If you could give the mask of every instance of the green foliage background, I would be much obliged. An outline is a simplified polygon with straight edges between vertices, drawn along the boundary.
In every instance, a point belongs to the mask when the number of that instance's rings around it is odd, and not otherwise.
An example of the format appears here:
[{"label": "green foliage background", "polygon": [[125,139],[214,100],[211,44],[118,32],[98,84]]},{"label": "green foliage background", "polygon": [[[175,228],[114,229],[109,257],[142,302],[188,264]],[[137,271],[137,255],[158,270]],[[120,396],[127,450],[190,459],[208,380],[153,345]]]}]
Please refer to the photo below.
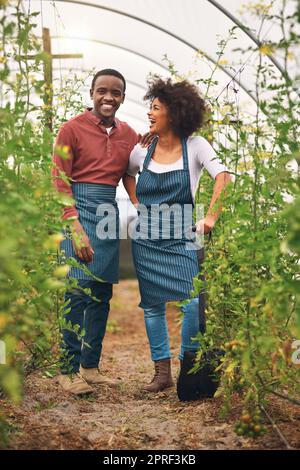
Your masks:
[{"label": "green foliage background", "polygon": [[[222,215],[213,232],[213,243],[207,245],[204,269],[207,277],[205,287],[208,297],[207,318],[207,334],[199,339],[206,348],[221,348],[226,353],[219,368],[223,373],[222,384],[217,393],[225,398],[225,411],[230,409],[237,393],[244,402],[245,413],[255,414],[257,406],[263,413],[269,397],[273,394],[294,404],[300,405],[299,396],[300,388],[299,365],[292,360],[295,340],[300,339],[300,314],[299,297],[300,293],[299,260],[300,237],[299,198],[299,116],[299,75],[292,81],[289,75],[289,68],[299,52],[299,12],[297,2],[280,1],[280,15],[272,15],[271,3],[250,4],[251,13],[261,21],[261,27],[265,22],[276,24],[281,32],[279,43],[262,42],[258,50],[259,62],[256,66],[256,114],[252,119],[241,112],[236,97],[227,94],[216,102],[213,79],[215,69],[208,80],[198,79],[206,88],[206,99],[211,103],[212,118],[205,131],[217,144],[216,149],[219,156],[232,170],[233,182],[223,199]],[[212,183],[207,176],[202,179],[198,194],[198,202],[208,206]],[[284,72],[280,78],[267,57],[271,52],[280,54],[284,64]],[[234,27],[227,39],[219,43],[219,61],[226,62],[226,44],[234,38]],[[240,433],[256,437],[255,432],[242,423],[237,423]],[[195,279],[195,293],[203,288],[203,283]],[[293,2],[293,15],[287,12]],[[205,347],[198,352],[200,357]]]},{"label": "green foliage background", "polygon": [[[293,339],[300,339],[299,278],[300,232],[300,174],[288,165],[293,159],[299,162],[299,99],[288,73],[290,61],[299,44],[296,28],[299,22],[298,2],[294,2],[294,15],[286,15],[286,1],[280,0],[282,5],[281,16],[274,17],[262,2],[251,12],[265,22],[276,22],[282,30],[282,37],[278,44],[262,43],[259,49],[260,60],[256,72],[257,115],[252,119],[243,115],[230,97],[215,102],[217,64],[209,77],[194,78],[206,91],[206,98],[211,107],[211,119],[203,133],[217,143],[215,150],[232,171],[234,181],[224,197],[222,215],[214,230],[212,243],[207,248],[205,266],[208,301],[206,335],[200,338],[204,350],[216,347],[224,349],[222,386],[218,393],[224,396],[227,410],[237,392],[244,402],[245,410],[253,411],[258,405],[263,410],[270,392],[299,405],[299,368],[291,360]],[[79,90],[84,79],[74,76],[53,90],[45,88],[43,77],[43,63],[48,60],[32,32],[37,14],[24,14],[20,9],[20,2],[14,2],[15,8],[9,11],[5,1],[0,3],[0,79],[1,83],[0,134],[0,339],[5,342],[7,350],[7,365],[0,365],[0,389],[2,394],[17,402],[22,399],[23,376],[38,368],[52,375],[57,365],[65,269],[57,264],[57,250],[61,236],[60,216],[63,205],[68,203],[53,190],[50,177],[53,136],[62,122],[82,109]],[[207,208],[211,196],[212,182],[206,174],[201,180],[197,199]],[[279,51],[284,58],[285,72],[279,79],[266,57],[272,51]],[[227,39],[220,42],[218,56],[224,63],[227,42],[234,39],[234,28]],[[54,134],[45,125],[51,113],[54,117]],[[199,281],[195,281],[195,293],[204,286]],[[35,60],[24,59],[27,54],[36,56]],[[4,435],[5,425],[0,423],[0,434]],[[177,75],[174,66],[170,64],[171,74]],[[49,104],[54,97],[54,108]]]},{"label": "green foliage background", "polygon": [[[83,77],[68,78],[54,90],[45,86],[43,75],[43,65],[49,59],[41,50],[40,42],[33,34],[37,13],[25,14],[20,10],[20,2],[14,2],[13,8],[5,4],[0,5],[0,29],[1,33],[0,54],[1,105],[0,110],[0,279],[1,286],[0,301],[0,339],[6,344],[6,365],[0,365],[0,393],[17,402],[22,399],[23,376],[39,368],[49,375],[53,374],[58,364],[58,346],[60,338],[61,315],[63,304],[62,300],[66,286],[64,280],[66,269],[57,263],[57,251],[61,237],[61,227],[60,217],[63,205],[70,203],[54,191],[51,179],[53,137],[60,124],[68,118],[70,113],[78,113],[83,108],[79,91]],[[54,117],[54,134],[46,127],[50,112]],[[26,60],[27,55],[35,56],[35,60]],[[50,107],[50,96],[55,104]],[[1,413],[0,409],[0,435],[1,431]]]}]

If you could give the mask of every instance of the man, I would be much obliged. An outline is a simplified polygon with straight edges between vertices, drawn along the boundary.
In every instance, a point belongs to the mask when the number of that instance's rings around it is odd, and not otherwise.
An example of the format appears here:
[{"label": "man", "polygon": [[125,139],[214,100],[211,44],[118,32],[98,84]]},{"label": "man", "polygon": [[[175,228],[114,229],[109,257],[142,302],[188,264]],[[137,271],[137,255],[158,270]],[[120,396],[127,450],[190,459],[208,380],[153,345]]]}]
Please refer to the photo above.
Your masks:
[{"label": "man", "polygon": [[[58,382],[64,390],[77,395],[93,392],[92,384],[114,385],[115,382],[101,374],[98,368],[109,310],[109,302],[112,296],[112,284],[118,282],[119,242],[118,236],[101,240],[96,234],[96,226],[101,219],[97,210],[101,204],[108,204],[115,208],[115,224],[118,229],[118,211],[115,199],[116,188],[120,180],[126,172],[131,151],[140,138],[127,123],[120,121],[114,116],[125,98],[126,83],[124,77],[117,71],[110,68],[97,72],[92,81],[90,95],[94,106],[64,124],[59,131],[56,142],[56,149],[63,147],[68,149],[68,158],[62,158],[57,150],[53,158],[55,165],[53,173],[57,190],[70,196],[76,201],[74,206],[65,208],[63,218],[69,221],[71,237],[64,240],[61,247],[67,257],[77,257],[77,266],[72,266],[69,276],[78,279],[79,288],[66,293],[66,303],[65,318],[72,326],[77,325],[86,333],[82,342],[77,334],[66,327],[63,330],[63,349],[61,374]],[[83,291],[90,288],[90,295]]]}]

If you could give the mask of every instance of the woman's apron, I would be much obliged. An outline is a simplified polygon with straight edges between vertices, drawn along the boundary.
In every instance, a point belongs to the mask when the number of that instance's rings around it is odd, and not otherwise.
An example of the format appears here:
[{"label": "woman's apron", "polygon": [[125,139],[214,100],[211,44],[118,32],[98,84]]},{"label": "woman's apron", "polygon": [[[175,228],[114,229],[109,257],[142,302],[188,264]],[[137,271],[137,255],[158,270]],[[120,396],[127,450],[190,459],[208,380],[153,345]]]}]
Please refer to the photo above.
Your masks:
[{"label": "woman's apron", "polygon": [[[79,216],[79,220],[89,238],[92,247],[94,251],[92,262],[87,263],[79,259],[75,254],[70,234],[67,230],[65,234],[66,238],[61,242],[61,248],[65,253],[65,258],[74,258],[83,268],[87,267],[92,274],[92,276],[79,267],[72,267],[67,277],[86,280],[96,280],[95,277],[99,278],[103,281],[110,283],[118,283],[119,265],[119,216],[118,207],[115,199],[116,193],[116,188],[110,185],[89,183],[73,183],[72,186],[73,195]],[[112,232],[104,240],[103,231],[99,229],[101,221],[107,222],[107,228],[113,228]],[[100,231],[102,235],[99,237]]]},{"label": "woman's apron", "polygon": [[[134,262],[139,283],[141,298],[140,307],[147,308],[164,302],[185,300],[190,297],[190,293],[193,287],[193,278],[199,274],[199,267],[196,249],[187,249],[187,244],[191,239],[185,235],[192,224],[191,218],[184,219],[180,228],[183,236],[179,239],[173,236],[177,228],[175,220],[171,218],[169,239],[165,239],[161,221],[164,211],[162,210],[156,218],[150,206],[163,204],[168,207],[174,204],[184,213],[184,207],[187,203],[193,209],[193,200],[191,191],[186,139],[182,139],[183,163],[183,169],[162,173],[154,173],[148,169],[157,142],[157,138],[149,148],[144,162],[143,169],[138,180],[136,191],[139,202],[147,208],[148,226],[148,238],[142,238],[145,234],[142,227],[145,226],[143,216],[139,216],[140,233],[142,237],[134,239],[132,247]],[[149,225],[157,229],[157,239],[149,239],[150,229]],[[152,216],[151,225],[149,222]]]}]

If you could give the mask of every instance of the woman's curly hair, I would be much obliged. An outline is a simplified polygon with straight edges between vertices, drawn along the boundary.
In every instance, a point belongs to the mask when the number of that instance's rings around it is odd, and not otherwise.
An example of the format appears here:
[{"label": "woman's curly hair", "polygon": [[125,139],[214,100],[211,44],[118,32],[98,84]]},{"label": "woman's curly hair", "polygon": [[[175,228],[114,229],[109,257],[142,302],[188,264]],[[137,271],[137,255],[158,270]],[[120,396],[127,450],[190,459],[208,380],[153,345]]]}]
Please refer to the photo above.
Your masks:
[{"label": "woman's curly hair", "polygon": [[200,95],[198,88],[194,85],[185,80],[178,82],[174,82],[169,78],[164,80],[158,76],[155,76],[148,81],[148,90],[143,100],[153,101],[153,99],[157,98],[168,107],[170,121],[170,125],[174,133],[181,137],[188,137],[191,135],[203,125],[205,115],[208,110],[204,100]]}]

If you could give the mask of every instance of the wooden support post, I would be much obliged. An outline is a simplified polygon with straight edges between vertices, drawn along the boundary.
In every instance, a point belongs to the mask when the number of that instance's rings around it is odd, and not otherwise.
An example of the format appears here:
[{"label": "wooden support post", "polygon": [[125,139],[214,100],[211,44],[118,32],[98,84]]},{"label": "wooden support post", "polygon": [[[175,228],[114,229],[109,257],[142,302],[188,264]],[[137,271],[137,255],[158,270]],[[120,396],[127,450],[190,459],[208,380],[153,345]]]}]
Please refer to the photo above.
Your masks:
[{"label": "wooden support post", "polygon": [[46,118],[45,123],[48,128],[52,133],[53,127],[53,109],[52,111],[53,103],[53,77],[52,64],[51,45],[50,30],[47,28],[43,28],[42,34],[43,46],[43,50],[45,54],[44,63],[44,77],[45,85],[44,98],[45,114]]},{"label": "wooden support post", "polygon": [[[53,127],[53,62],[52,64],[53,59],[66,59],[83,58],[83,54],[52,54],[51,45],[51,39],[50,32],[49,28],[43,28],[42,33],[43,49],[44,75],[45,89],[44,94],[45,120],[45,124],[52,133]],[[29,55],[21,57],[27,60],[35,60],[37,55]]]}]

